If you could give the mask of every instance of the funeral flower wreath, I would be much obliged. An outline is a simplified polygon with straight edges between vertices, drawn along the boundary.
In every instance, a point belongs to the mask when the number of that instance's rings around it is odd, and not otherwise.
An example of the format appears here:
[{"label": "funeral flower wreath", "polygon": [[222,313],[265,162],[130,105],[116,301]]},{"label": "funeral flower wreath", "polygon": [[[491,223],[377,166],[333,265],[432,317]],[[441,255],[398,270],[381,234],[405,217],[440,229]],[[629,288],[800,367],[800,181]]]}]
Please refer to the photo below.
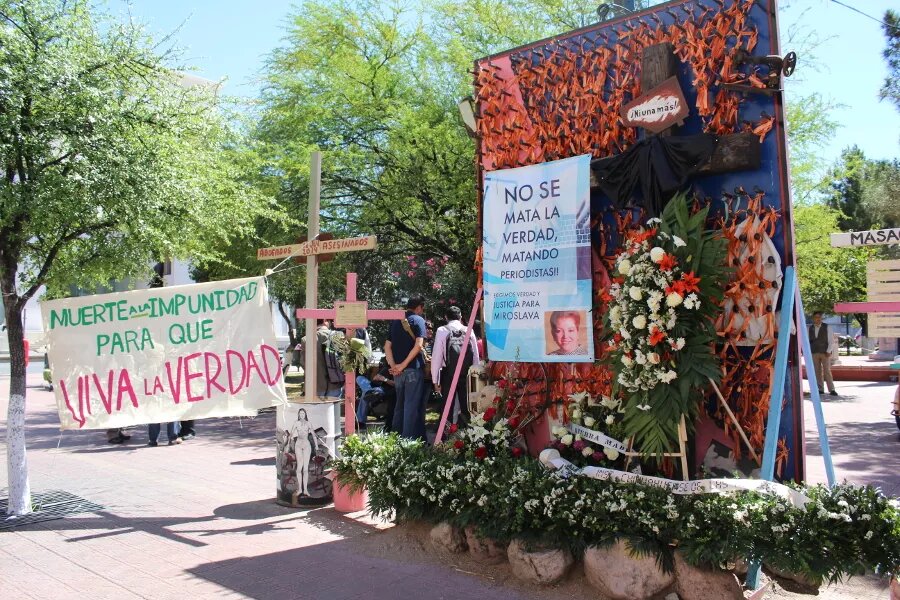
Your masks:
[{"label": "funeral flower wreath", "polygon": [[719,233],[705,229],[708,208],[691,212],[686,195],[679,195],[668,204],[659,219],[651,219],[644,228],[630,235],[616,261],[616,276],[604,299],[610,304],[606,319],[611,366],[614,373],[613,394],[623,399],[625,434],[633,438],[636,449],[646,455],[675,451],[678,446],[677,428],[682,415],[690,425],[698,409],[698,391],[719,378],[720,370],[712,346],[715,340],[714,320],[722,299],[727,274],[726,259],[727,242]]}]

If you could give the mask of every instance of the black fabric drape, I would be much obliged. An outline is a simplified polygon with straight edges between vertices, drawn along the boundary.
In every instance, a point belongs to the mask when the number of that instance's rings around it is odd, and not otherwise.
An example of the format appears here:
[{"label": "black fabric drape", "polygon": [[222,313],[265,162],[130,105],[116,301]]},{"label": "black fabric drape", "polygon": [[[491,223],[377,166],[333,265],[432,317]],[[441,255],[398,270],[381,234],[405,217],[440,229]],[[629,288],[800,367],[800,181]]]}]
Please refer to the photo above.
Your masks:
[{"label": "black fabric drape", "polygon": [[[709,133],[689,136],[649,137],[639,142],[620,155],[592,161],[591,167],[597,178],[600,188],[613,202],[618,207],[643,206],[651,217],[658,216],[667,202],[684,186],[690,176],[709,160],[718,143],[718,137]],[[641,196],[637,198],[635,191],[639,188]]]}]

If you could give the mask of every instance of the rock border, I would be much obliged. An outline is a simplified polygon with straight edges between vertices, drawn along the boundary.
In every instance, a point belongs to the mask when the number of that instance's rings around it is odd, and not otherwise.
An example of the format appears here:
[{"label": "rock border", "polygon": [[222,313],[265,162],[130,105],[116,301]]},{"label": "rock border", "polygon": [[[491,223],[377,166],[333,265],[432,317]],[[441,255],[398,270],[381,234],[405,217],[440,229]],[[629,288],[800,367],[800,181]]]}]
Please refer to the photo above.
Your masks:
[{"label": "rock border", "polygon": [[[551,586],[565,580],[572,571],[572,566],[580,560],[583,564],[586,590],[594,589],[613,600],[645,600],[662,597],[683,600],[705,600],[712,597],[708,594],[713,590],[717,599],[738,600],[745,598],[745,593],[737,575],[733,571],[698,567],[689,564],[679,552],[675,552],[675,569],[673,573],[665,573],[657,566],[654,558],[647,556],[632,556],[626,540],[620,539],[606,547],[591,546],[585,550],[583,557],[575,557],[566,549],[529,546],[525,540],[514,539],[508,545],[479,535],[475,527],[458,528],[447,521],[432,525],[422,521],[403,522],[403,526],[410,526],[411,540],[426,537],[432,548],[440,554],[460,554],[468,552],[470,557],[478,563],[495,565],[508,561],[511,572],[518,580],[534,585]],[[740,564],[734,571],[740,571]]]}]

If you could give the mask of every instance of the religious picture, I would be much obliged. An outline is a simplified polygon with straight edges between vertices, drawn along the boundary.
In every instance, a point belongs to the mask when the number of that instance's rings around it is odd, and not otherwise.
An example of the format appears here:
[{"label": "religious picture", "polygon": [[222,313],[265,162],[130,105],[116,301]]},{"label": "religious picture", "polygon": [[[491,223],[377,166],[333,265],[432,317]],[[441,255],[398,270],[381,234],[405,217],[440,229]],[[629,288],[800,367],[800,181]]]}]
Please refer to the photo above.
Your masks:
[{"label": "religious picture", "polygon": [[545,338],[546,354],[553,356],[583,356],[588,354],[586,342],[588,315],[587,311],[581,310],[560,310],[545,313],[546,333]]}]

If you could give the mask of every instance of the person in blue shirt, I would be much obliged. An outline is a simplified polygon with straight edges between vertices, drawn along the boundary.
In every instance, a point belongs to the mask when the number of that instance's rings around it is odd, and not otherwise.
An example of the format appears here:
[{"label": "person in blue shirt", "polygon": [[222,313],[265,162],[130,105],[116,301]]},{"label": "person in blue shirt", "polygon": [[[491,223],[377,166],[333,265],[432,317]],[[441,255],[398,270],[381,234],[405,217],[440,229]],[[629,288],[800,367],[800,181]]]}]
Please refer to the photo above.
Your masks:
[{"label": "person in blue shirt", "polygon": [[423,317],[425,301],[423,297],[418,296],[408,299],[405,319],[392,322],[384,349],[391,374],[394,376],[396,399],[392,429],[408,439],[425,438],[425,380],[424,342],[426,335],[426,325]]}]

